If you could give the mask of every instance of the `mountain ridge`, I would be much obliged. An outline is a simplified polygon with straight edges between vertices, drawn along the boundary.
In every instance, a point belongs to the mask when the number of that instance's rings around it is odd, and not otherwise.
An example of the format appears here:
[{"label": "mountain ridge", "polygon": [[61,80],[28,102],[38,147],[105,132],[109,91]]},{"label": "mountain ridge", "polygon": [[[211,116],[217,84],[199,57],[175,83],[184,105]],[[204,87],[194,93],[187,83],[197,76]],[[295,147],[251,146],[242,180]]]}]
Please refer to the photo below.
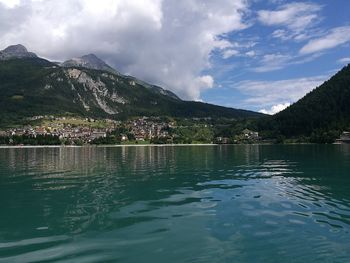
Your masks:
[{"label": "mountain ridge", "polygon": [[39,58],[36,54],[32,52],[28,52],[27,48],[21,44],[11,45],[6,48],[0,52],[0,60],[18,59],[31,58],[35,58],[52,63],[56,64],[58,66],[68,68],[84,68],[105,71],[121,76],[128,78],[133,81],[150,89],[159,94],[166,95],[176,99],[181,100],[177,95],[169,90],[163,88],[152,84],[150,84],[135,77],[121,74],[121,73],[109,65],[93,53],[88,54],[80,57],[72,58],[61,63],[59,62],[52,62],[45,59]]},{"label": "mountain ridge", "polygon": [[71,114],[86,117],[109,118],[127,118],[131,116],[162,116],[185,117],[223,117],[232,118],[257,117],[263,115],[250,111],[240,110],[203,103],[187,101],[183,101],[173,93],[162,88],[139,80],[133,77],[120,75],[109,71],[77,66],[62,67],[52,62],[36,57],[23,57],[19,56],[0,61],[0,120],[13,120],[26,118],[37,115],[60,115]]}]

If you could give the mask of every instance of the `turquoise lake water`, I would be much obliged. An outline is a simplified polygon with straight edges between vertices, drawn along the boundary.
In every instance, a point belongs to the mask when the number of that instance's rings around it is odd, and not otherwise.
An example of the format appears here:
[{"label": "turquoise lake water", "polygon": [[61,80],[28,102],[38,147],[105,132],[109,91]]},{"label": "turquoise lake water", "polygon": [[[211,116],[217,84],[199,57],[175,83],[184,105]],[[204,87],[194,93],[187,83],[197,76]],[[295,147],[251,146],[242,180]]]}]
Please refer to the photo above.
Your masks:
[{"label": "turquoise lake water", "polygon": [[108,147],[0,149],[0,262],[165,262],[350,262],[350,145],[254,145],[238,146],[220,146]]}]

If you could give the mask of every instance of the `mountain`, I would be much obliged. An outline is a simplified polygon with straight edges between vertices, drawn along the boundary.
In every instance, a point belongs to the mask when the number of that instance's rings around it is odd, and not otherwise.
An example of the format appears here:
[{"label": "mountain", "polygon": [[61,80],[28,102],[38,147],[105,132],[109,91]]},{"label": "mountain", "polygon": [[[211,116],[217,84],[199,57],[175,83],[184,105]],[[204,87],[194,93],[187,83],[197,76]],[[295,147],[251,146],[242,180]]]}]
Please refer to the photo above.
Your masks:
[{"label": "mountain", "polygon": [[116,74],[120,74],[118,72],[95,55],[93,54],[89,54],[81,57],[75,58],[73,58],[62,63],[63,68],[64,67],[80,67],[98,70],[108,71]]},{"label": "mountain", "polygon": [[162,88],[158,86],[147,83],[134,77],[130,76],[124,76],[127,78],[131,81],[136,83],[158,94],[167,96],[177,100],[181,100],[176,94],[168,90]]},{"label": "mountain", "polygon": [[309,93],[297,102],[279,113],[260,122],[261,128],[264,130],[272,130],[277,131],[281,134],[288,137],[297,136],[310,136],[317,133],[328,133],[331,131],[341,131],[350,128],[350,65],[348,65],[319,87]]},{"label": "mountain", "polygon": [[5,60],[17,58],[33,58],[37,57],[37,55],[31,52],[28,52],[26,48],[22,45],[18,44],[19,45],[13,45],[8,47],[0,52],[0,60]]},{"label": "mountain", "polygon": [[218,117],[237,118],[262,116],[261,114],[249,111],[233,109],[199,102],[183,101],[174,94],[159,87],[140,81],[135,78],[118,74],[106,69],[101,70],[93,69],[91,64],[67,65],[61,66],[38,57],[18,57],[0,61],[0,123],[13,123],[25,118],[40,115],[76,115],[85,117],[121,119],[133,116],[162,116],[185,117]]},{"label": "mountain", "polygon": [[[106,71],[110,72],[117,75],[122,76],[122,74],[121,74],[102,60],[95,55],[93,54],[88,54],[90,55],[85,55],[81,57],[75,58],[73,58],[64,62],[59,66],[61,66],[69,68],[70,67],[74,67],[92,69]],[[123,76],[128,79],[130,83],[134,82],[147,88],[154,91],[156,93],[169,96],[175,98],[175,99],[179,99],[179,97],[175,94],[170,91],[169,91],[157,86],[149,84],[143,81],[131,76]]]}]

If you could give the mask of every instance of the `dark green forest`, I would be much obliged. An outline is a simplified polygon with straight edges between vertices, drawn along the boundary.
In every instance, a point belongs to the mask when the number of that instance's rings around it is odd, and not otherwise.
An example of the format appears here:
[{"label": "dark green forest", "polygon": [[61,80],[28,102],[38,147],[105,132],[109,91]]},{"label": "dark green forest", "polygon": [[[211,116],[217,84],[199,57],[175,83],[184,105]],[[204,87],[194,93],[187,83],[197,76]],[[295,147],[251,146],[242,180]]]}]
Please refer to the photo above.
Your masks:
[{"label": "dark green forest", "polygon": [[259,119],[257,123],[258,128],[262,135],[269,137],[297,138],[301,141],[305,140],[310,142],[327,143],[333,142],[339,136],[341,132],[350,129],[350,64],[340,71],[329,80],[309,93],[297,102],[281,112],[273,116]]}]

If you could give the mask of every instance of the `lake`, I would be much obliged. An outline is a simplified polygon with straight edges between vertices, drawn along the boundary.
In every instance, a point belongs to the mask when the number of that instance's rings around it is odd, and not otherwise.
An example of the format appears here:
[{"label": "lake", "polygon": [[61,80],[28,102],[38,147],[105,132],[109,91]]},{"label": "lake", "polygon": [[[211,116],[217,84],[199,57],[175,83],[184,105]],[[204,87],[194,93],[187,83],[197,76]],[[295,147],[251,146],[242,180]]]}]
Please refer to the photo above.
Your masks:
[{"label": "lake", "polygon": [[0,148],[0,262],[168,262],[350,262],[350,145],[246,145],[224,146],[176,146],[49,148]]}]

